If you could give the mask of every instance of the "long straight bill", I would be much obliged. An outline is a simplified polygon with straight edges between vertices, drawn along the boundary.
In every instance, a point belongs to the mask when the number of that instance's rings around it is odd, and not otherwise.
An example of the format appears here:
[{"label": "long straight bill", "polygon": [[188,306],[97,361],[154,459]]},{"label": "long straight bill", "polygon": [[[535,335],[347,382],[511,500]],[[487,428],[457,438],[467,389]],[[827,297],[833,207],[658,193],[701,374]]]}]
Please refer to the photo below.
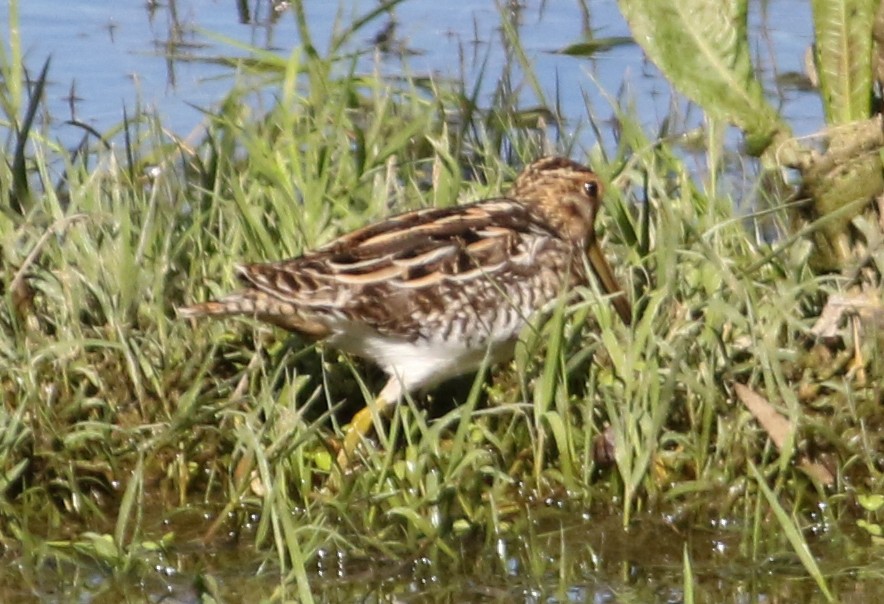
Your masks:
[{"label": "long straight bill", "polygon": [[612,296],[611,301],[624,323],[628,325],[631,324],[632,314],[631,306],[625,293],[621,288],[615,277],[611,268],[597,242],[593,241],[589,245],[586,250],[589,262],[599,281],[604,292]]}]

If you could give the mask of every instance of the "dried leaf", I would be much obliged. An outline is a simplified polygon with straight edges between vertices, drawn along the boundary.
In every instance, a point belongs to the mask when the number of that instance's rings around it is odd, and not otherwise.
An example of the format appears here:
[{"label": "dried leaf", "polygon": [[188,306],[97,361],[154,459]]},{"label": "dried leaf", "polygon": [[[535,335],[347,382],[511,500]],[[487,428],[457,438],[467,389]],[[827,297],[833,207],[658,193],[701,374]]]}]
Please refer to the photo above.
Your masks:
[{"label": "dried leaf", "polygon": [[878,296],[873,292],[862,292],[864,293],[846,295],[836,294],[830,296],[821,314],[811,330],[814,335],[821,338],[834,338],[840,335],[838,330],[842,317],[847,313],[858,315],[862,320],[864,324],[869,324],[873,327],[884,325],[884,309]]},{"label": "dried leaf", "polygon": [[[734,387],[738,397],[767,433],[777,449],[781,450],[788,437],[794,428],[791,422],[781,414],[763,397],[743,384],[735,383]],[[815,481],[826,486],[834,484],[834,477],[828,469],[821,464],[811,461],[805,456],[801,456],[798,461],[799,468]]]}]

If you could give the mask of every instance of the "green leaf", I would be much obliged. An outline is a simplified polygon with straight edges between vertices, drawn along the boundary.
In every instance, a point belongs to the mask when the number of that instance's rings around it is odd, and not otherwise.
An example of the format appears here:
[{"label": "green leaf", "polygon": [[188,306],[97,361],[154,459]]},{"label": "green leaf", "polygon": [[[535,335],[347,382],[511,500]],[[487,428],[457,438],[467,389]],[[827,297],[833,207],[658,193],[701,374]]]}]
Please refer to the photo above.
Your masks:
[{"label": "green leaf", "polygon": [[861,494],[857,496],[858,503],[867,511],[872,512],[876,512],[884,506],[884,495],[878,494],[869,495]]},{"label": "green leaf", "polygon": [[559,54],[574,56],[585,56],[590,57],[618,46],[634,44],[632,37],[626,36],[612,36],[608,37],[596,37],[569,45],[555,52]]},{"label": "green leaf", "polygon": [[872,83],[872,30],[877,4],[876,0],[813,0],[812,4],[815,33],[815,58],[824,107],[827,119],[833,125],[869,118],[871,109]]},{"label": "green leaf", "polygon": [[732,123],[744,129],[752,154],[760,154],[778,132],[788,132],[788,128],[765,98],[761,85],[755,76],[749,52],[747,33],[747,0],[619,0],[619,5],[630,26],[635,40],[678,90],[701,106],[711,117]]},{"label": "green leaf", "polygon": [[881,525],[868,522],[860,518],[857,522],[857,526],[865,530],[874,537],[880,537],[884,536],[884,532]]},{"label": "green leaf", "polygon": [[683,582],[684,604],[694,604],[694,587],[695,581],[692,570],[692,565],[687,543],[685,543],[683,549]]}]

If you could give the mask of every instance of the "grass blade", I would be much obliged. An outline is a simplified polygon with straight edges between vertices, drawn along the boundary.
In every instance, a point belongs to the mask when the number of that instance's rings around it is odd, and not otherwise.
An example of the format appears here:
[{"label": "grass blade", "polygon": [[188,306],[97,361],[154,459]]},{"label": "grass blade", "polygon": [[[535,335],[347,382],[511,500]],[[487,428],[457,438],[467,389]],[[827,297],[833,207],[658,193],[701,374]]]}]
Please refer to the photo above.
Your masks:
[{"label": "grass blade", "polygon": [[775,515],[779,524],[803,566],[818,585],[823,594],[830,603],[835,601],[828,587],[825,579],[805,539],[796,523],[787,513],[780,504],[777,497],[769,487],[757,467],[749,460],[749,466],[759,487]]}]

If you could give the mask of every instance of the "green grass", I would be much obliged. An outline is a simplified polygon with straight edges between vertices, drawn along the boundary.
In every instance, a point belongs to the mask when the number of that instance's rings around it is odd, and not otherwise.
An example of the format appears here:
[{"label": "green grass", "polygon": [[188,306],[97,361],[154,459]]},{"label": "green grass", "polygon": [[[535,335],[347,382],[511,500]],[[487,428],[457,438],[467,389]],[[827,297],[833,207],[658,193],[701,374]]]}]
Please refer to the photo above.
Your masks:
[{"label": "green grass", "polygon": [[[194,591],[217,601],[258,594],[270,600],[350,599],[367,591],[390,596],[416,582],[442,600],[481,587],[500,595],[523,589],[561,598],[591,572],[621,575],[603,540],[645,543],[646,564],[664,564],[697,602],[718,594],[713,586],[722,562],[700,536],[714,522],[740,566],[730,571],[764,594],[775,588],[753,574],[778,559],[797,582],[776,593],[795,595],[852,585],[839,557],[874,577],[875,550],[862,526],[878,526],[881,511],[854,506],[855,496],[882,492],[880,342],[867,332],[846,330],[844,343],[816,343],[809,330],[829,294],[846,288],[842,280],[810,271],[808,243],[798,239],[777,255],[753,238],[753,217],[734,214],[737,200],[717,195],[726,151],[711,133],[705,144],[710,174],[691,174],[671,140],[652,140],[631,113],[621,114],[618,149],[558,150],[590,163],[609,184],[602,225],[607,252],[636,301],[639,318],[630,328],[590,289],[527,332],[514,360],[402,403],[356,472],[330,491],[334,441],[352,414],[382,386],[382,376],[370,366],[247,320],[188,323],[176,319],[174,307],[229,290],[234,262],[287,258],[391,212],[494,195],[549,142],[545,131],[527,126],[515,103],[481,106],[476,82],[394,81],[358,72],[339,44],[327,57],[310,48],[283,58],[255,52],[238,84],[207,120],[205,136],[192,147],[174,139],[147,115],[134,115],[124,124],[126,148],[114,153],[97,142],[77,158],[52,143],[51,130],[27,120],[36,105],[21,87],[21,52],[13,38],[3,55],[0,128],[18,134],[5,140],[0,192],[0,368],[0,536],[8,558],[24,561],[20,575],[35,587],[95,567],[113,579],[100,589],[126,593],[157,564],[195,578]],[[747,384],[767,398],[798,428],[785,450],[777,451],[733,393],[732,383]],[[804,452],[831,464],[837,482],[828,490],[812,483],[792,462]],[[866,377],[818,357],[849,354],[860,348]],[[614,466],[598,463],[593,451],[604,434],[614,443]],[[278,100],[264,113],[247,100],[270,89]],[[636,599],[648,598],[650,588],[633,585]],[[28,204],[21,198],[21,169],[27,181]],[[757,219],[784,221],[784,210]]]}]

